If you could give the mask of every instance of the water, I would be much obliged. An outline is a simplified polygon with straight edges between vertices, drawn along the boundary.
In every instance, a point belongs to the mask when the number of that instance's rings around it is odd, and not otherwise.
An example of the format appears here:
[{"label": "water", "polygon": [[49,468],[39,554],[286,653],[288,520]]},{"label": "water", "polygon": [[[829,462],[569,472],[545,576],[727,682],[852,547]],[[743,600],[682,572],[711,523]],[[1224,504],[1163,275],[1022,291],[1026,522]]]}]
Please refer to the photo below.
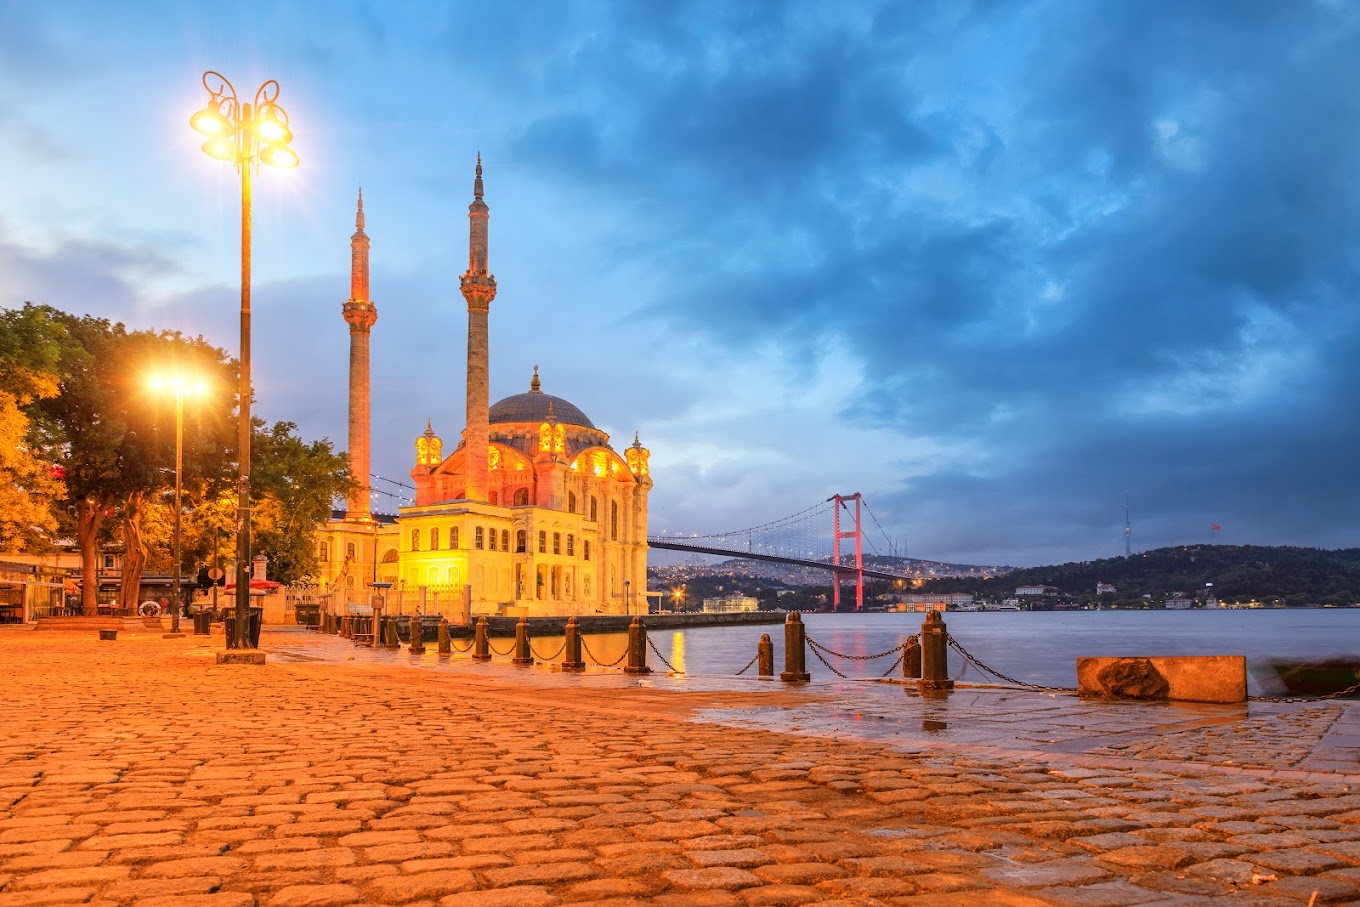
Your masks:
[{"label": "water", "polygon": [[[1041,612],[949,612],[944,615],[950,634],[981,662],[1022,682],[1067,687],[1076,686],[1075,660],[1083,656],[1244,655],[1248,658],[1250,691],[1254,693],[1277,691],[1261,687],[1253,671],[1271,657],[1316,659],[1336,655],[1360,655],[1360,609]],[[648,631],[651,642],[674,667],[693,675],[734,675],[754,656],[760,635],[767,632],[774,642],[776,675],[783,667],[783,627],[775,625]],[[875,655],[899,647],[907,636],[919,631],[923,615],[912,613],[876,613],[804,615],[809,638],[832,650],[848,655]],[[869,661],[849,661],[828,657],[830,664],[852,678],[878,677],[890,668],[898,654]],[[949,676],[963,682],[994,682],[951,651]],[[594,637],[597,658],[612,658],[623,651],[622,635],[617,638]],[[806,668],[814,680],[835,680],[835,676],[809,649]],[[648,660],[655,670],[665,669],[653,653]],[[754,676],[754,665],[743,676]]]}]

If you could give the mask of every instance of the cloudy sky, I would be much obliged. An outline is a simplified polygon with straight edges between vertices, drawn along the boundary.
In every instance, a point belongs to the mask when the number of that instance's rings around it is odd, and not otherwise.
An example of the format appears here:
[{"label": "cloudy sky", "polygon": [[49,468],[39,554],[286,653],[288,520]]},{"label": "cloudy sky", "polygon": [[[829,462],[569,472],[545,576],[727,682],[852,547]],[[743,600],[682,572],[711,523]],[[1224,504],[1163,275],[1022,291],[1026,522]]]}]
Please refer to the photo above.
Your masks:
[{"label": "cloudy sky", "polygon": [[356,188],[362,183],[372,247],[374,463],[379,475],[407,479],[424,420],[455,441],[462,426],[466,308],[460,296],[474,155],[483,155],[498,295],[491,312],[492,400],[526,390],[535,363],[546,391],[574,401],[622,447],[638,432],[653,454],[652,530],[704,533],[765,523],[840,493],[863,492],[884,531],[914,556],[971,563],[1030,565],[1121,554],[1126,492],[1132,505],[1134,549],[1205,542],[1360,546],[1360,418],[1360,6],[1335,0],[968,2],[526,0],[522,2],[0,2],[0,306],[36,301],[141,327],[177,328],[237,351],[239,183],[231,168],[201,154],[187,117],[205,102],[201,73],[218,69],[246,96],[271,77],[292,120],[302,167],[255,180],[254,361],[258,414],[344,446],[348,335],[343,319]]}]

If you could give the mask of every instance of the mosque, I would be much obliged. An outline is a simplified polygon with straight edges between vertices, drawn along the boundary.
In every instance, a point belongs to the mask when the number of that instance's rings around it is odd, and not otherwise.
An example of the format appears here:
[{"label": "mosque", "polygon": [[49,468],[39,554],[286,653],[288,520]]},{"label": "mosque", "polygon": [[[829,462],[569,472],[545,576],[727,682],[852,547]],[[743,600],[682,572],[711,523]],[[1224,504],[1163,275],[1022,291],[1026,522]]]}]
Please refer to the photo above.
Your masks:
[{"label": "mosque", "polygon": [[483,197],[483,173],[479,154],[469,215],[469,264],[459,283],[468,313],[465,427],[460,442],[447,457],[430,420],[414,442],[414,503],[400,508],[395,518],[370,511],[370,421],[369,338],[378,314],[369,294],[369,246],[360,191],[351,251],[351,294],[341,310],[350,330],[348,456],[357,484],[343,513],[319,528],[320,579],[348,603],[368,602],[372,583],[393,583],[409,605],[435,591],[445,603],[455,596],[475,614],[546,616],[645,611],[649,472],[649,452],[636,436],[621,456],[582,410],[563,398],[544,393],[536,365],[527,391],[489,403],[489,314],[498,286],[488,267],[488,207]]}]

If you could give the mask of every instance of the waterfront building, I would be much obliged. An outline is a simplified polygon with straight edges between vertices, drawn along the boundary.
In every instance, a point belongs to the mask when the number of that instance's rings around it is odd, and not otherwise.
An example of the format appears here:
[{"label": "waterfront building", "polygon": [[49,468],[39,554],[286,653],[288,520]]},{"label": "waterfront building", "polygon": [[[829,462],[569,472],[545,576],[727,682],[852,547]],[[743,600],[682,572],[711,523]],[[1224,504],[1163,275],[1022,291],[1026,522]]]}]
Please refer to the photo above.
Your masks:
[{"label": "waterfront building", "polygon": [[754,612],[758,610],[758,600],[754,597],[737,594],[732,594],[724,596],[703,599],[702,609],[704,613],[737,613]]},{"label": "waterfront building", "polygon": [[[447,456],[432,417],[414,443],[414,501],[389,521],[368,511],[367,489],[351,498],[348,512],[324,526],[322,542],[330,566],[323,571],[332,586],[351,590],[350,601],[374,578],[400,585],[408,604],[426,597],[420,591],[456,592],[472,612],[535,616],[608,613],[623,614],[645,606],[650,453],[637,436],[620,454],[581,409],[564,398],[544,393],[536,365],[527,391],[490,403],[490,311],[498,286],[489,269],[489,216],[479,155],[469,213],[469,261],[459,286],[467,308],[465,425],[459,442]],[[352,290],[343,312],[351,330],[350,407],[351,469],[368,481],[368,332],[376,321],[376,309],[368,295],[368,245],[361,206],[352,246]]]}]

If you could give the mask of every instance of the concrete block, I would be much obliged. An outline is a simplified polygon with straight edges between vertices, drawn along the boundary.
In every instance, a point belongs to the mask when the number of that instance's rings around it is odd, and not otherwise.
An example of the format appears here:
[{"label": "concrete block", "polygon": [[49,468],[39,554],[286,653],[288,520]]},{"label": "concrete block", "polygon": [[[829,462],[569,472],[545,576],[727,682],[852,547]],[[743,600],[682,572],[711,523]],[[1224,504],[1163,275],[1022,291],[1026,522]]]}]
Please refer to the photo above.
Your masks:
[{"label": "concrete block", "polygon": [[1209,656],[1093,657],[1077,658],[1077,673],[1080,696],[1109,699],[1168,700],[1221,703],[1245,702],[1247,694],[1246,659],[1241,655],[1213,655]]},{"label": "concrete block", "polygon": [[216,653],[216,664],[240,664],[263,665],[266,661],[265,653],[258,650],[235,650]]}]

